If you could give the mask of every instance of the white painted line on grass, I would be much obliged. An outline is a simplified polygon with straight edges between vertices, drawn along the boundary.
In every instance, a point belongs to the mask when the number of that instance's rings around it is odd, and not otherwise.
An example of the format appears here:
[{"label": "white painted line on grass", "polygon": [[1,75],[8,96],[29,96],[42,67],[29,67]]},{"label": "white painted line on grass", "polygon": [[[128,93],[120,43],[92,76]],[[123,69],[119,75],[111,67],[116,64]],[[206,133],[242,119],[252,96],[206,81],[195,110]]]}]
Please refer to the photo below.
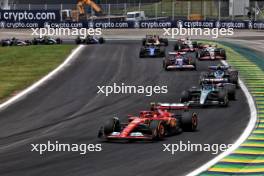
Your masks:
[{"label": "white painted line on grass", "polygon": [[70,54],[64,62],[55,69],[52,71],[47,75],[32,85],[21,92],[15,96],[11,98],[5,102],[1,104],[0,105],[0,110],[3,110],[14,103],[22,99],[29,94],[35,90],[46,82],[51,79],[55,76],[61,71],[65,69],[66,67],[70,65],[72,61],[75,57],[76,53],[77,55],[83,47],[83,45],[80,45]]}]

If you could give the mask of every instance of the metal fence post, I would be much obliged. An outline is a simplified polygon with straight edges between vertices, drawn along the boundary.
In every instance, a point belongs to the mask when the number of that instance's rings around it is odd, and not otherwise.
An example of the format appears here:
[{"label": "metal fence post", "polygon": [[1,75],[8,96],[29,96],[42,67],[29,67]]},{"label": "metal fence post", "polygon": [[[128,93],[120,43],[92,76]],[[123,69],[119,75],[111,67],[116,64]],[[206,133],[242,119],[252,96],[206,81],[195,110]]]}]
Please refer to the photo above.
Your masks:
[{"label": "metal fence post", "polygon": [[233,0],[232,7],[232,20],[234,20],[234,9],[235,11],[234,6],[234,0]]},{"label": "metal fence post", "polygon": [[139,2],[138,7],[138,11],[141,11],[141,2]]},{"label": "metal fence post", "polygon": [[221,18],[221,0],[218,0],[218,19],[220,22]]},{"label": "metal fence post", "polygon": [[203,12],[204,20],[206,20],[207,11],[206,7],[207,9],[207,5],[205,0],[203,0],[203,8],[204,14]]},{"label": "metal fence post", "polygon": [[257,21],[257,14],[258,8],[257,10],[258,6],[258,2],[256,0],[255,3],[255,11],[254,15],[255,13],[254,20]]},{"label": "metal fence post", "polygon": [[28,4],[28,10],[31,10],[31,4]]},{"label": "metal fence post", "polygon": [[45,4],[45,10],[47,10],[47,4]]},{"label": "metal fence post", "polygon": [[60,11],[61,21],[63,21],[62,15],[63,5],[64,4],[60,4],[60,8],[61,10]]},{"label": "metal fence post", "polygon": [[175,8],[175,4],[174,0],[172,0],[172,14],[171,12],[172,16],[172,20],[175,20],[175,11],[174,13]]},{"label": "metal fence post", "polygon": [[128,4],[124,3],[124,14],[127,14],[127,5]]},{"label": "metal fence post", "polygon": [[111,10],[111,4],[108,4],[108,20],[110,24],[110,20]]},{"label": "metal fence post", "polygon": [[158,3],[156,3],[155,6],[155,17],[157,20],[158,13],[157,15],[158,11]]},{"label": "metal fence post", "polygon": [[188,3],[188,12],[187,19],[189,20],[190,19],[191,7],[191,1],[189,0]]}]

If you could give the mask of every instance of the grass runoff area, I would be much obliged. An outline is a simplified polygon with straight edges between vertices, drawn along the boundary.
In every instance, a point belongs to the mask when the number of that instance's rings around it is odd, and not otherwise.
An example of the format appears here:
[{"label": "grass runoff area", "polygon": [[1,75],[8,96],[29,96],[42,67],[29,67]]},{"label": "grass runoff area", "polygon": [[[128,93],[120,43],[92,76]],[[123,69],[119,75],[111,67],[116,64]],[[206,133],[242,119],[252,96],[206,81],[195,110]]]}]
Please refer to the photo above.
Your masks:
[{"label": "grass runoff area", "polygon": [[9,47],[0,47],[0,100],[5,99],[13,95],[17,92],[27,87],[41,78],[47,74],[61,64],[70,53],[75,46],[71,45],[41,45],[35,46],[15,47],[17,46]]}]

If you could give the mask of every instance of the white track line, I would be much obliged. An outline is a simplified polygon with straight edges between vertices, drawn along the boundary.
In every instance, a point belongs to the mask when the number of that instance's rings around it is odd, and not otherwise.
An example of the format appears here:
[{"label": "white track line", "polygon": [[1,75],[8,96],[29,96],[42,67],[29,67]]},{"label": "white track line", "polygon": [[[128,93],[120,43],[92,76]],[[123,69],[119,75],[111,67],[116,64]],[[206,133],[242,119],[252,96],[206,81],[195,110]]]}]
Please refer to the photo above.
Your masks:
[{"label": "white track line", "polygon": [[[247,99],[248,104],[250,109],[250,120],[246,128],[239,138],[237,140],[232,146],[232,147],[227,150],[214,158],[200,167],[193,171],[186,175],[189,176],[195,176],[201,174],[201,173],[206,171],[211,167],[219,162],[220,160],[229,155],[241,145],[249,136],[254,129],[257,121],[257,111],[253,97],[252,97],[243,81],[240,79],[239,78],[239,83],[241,88],[245,95]],[[226,61],[222,61],[223,64],[227,65],[227,63]]]},{"label": "white track line", "polygon": [[11,98],[5,102],[1,104],[0,105],[0,110],[3,110],[9,106],[17,102],[25,97],[29,94],[36,90],[42,85],[44,84],[55,76],[60,72],[66,68],[66,67],[70,65],[72,61],[75,57],[76,53],[77,55],[83,47],[83,45],[81,45],[75,49],[67,58],[64,62],[51,72],[47,75],[32,85],[21,92],[15,96]]}]

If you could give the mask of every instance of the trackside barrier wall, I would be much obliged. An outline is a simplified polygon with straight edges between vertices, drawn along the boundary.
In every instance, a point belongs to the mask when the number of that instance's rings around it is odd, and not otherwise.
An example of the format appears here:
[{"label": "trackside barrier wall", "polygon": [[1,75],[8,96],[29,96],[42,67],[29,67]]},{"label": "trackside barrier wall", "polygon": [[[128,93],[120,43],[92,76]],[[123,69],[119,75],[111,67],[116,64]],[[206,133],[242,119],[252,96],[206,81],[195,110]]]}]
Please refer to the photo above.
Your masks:
[{"label": "trackside barrier wall", "polygon": [[171,20],[167,18],[163,18],[159,20],[150,20],[134,22],[123,21],[119,19],[111,18],[98,19],[94,20],[86,21],[75,22],[67,21],[61,21],[60,12],[59,10],[45,10],[41,11],[37,10],[0,10],[0,28],[41,28],[45,27],[49,25],[54,28],[58,27],[65,28],[110,28],[114,29],[123,28],[180,28],[178,27],[187,28],[227,28],[229,27],[237,29],[264,29],[264,21],[257,21],[229,20],[220,20],[222,21],[214,20],[195,21],[183,20]]}]

